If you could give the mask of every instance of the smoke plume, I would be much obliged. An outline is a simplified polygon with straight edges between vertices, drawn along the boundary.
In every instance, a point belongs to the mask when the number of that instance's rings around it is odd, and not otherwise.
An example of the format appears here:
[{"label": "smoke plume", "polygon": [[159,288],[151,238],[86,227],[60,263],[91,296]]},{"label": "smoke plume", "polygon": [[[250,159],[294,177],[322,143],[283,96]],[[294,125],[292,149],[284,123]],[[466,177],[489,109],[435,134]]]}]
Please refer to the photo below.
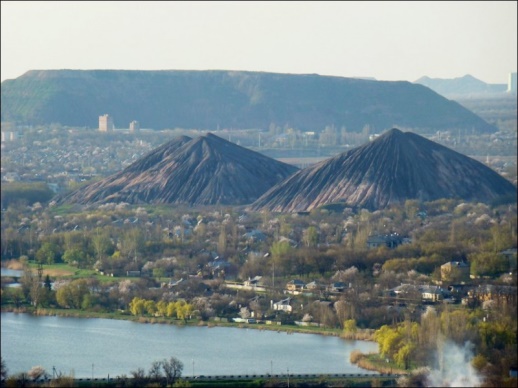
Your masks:
[{"label": "smoke plume", "polygon": [[460,346],[455,343],[448,341],[447,340],[438,345],[437,355],[436,353],[438,369],[432,369],[429,374],[427,380],[428,386],[433,387],[480,387],[482,383],[482,379],[471,364],[471,359],[473,358],[472,345],[470,342],[466,342],[464,346]]}]

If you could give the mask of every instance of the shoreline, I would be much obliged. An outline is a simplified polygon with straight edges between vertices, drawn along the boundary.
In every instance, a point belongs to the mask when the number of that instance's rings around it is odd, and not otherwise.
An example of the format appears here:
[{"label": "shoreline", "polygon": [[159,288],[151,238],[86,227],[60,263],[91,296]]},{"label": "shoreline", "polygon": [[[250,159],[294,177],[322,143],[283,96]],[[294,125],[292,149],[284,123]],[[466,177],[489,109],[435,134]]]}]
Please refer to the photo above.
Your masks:
[{"label": "shoreline", "polygon": [[374,330],[370,329],[364,330],[360,329],[353,335],[344,335],[340,329],[330,329],[326,330],[310,329],[294,325],[283,325],[251,324],[230,322],[193,320],[186,321],[165,317],[152,317],[136,316],[114,312],[95,312],[76,310],[45,308],[22,307],[18,308],[11,306],[2,306],[0,312],[5,313],[9,312],[30,314],[34,316],[51,316],[83,318],[115,319],[147,324],[165,324],[181,326],[205,326],[209,328],[214,327],[221,327],[242,328],[258,330],[267,330],[281,332],[285,332],[288,334],[298,333],[303,334],[313,334],[327,336],[335,336],[347,340],[373,341],[373,334]]}]

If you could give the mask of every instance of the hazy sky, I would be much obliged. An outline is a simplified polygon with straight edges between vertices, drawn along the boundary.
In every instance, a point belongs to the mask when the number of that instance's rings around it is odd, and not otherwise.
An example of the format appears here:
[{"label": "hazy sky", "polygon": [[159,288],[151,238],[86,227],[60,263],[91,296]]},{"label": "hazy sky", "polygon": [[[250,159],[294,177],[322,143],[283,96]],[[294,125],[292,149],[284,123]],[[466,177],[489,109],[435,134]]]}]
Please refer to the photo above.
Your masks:
[{"label": "hazy sky", "polygon": [[1,1],[1,80],[15,78],[32,69],[122,69],[151,70],[170,69],[193,70],[243,70],[301,74],[308,73],[349,77],[373,77],[379,80],[403,80],[414,81],[425,75],[434,78],[454,78],[469,74],[487,83],[507,83],[508,74],[517,70],[517,1],[407,2],[248,2],[173,2],[131,1],[59,2]]}]

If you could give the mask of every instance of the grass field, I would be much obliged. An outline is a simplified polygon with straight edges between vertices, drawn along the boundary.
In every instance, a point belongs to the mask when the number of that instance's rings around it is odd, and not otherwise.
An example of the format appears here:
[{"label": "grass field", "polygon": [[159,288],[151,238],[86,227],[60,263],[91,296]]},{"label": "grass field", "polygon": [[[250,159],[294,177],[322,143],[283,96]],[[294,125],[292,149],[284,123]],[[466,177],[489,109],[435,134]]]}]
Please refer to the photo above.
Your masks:
[{"label": "grass field", "polygon": [[[43,266],[43,276],[48,275],[53,278],[66,278],[70,279],[87,278],[96,277],[99,281],[104,282],[112,281],[115,279],[113,277],[101,275],[94,270],[86,269],[82,269],[66,264],[53,264],[49,265],[45,264]],[[38,264],[34,263],[29,263],[29,267],[34,271],[38,271]]]}]

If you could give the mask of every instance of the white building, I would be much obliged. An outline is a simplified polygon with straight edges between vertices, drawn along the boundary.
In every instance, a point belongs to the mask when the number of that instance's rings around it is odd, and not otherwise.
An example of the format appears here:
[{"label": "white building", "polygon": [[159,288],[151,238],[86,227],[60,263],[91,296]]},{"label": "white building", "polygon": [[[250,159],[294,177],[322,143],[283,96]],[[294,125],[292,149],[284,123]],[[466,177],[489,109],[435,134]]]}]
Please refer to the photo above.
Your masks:
[{"label": "white building", "polygon": [[1,142],[7,142],[16,140],[20,138],[21,138],[21,136],[18,132],[10,131],[2,131],[1,134]]},{"label": "white building", "polygon": [[292,299],[288,298],[274,303],[271,300],[271,305],[273,309],[274,310],[279,311],[292,312],[292,307],[290,303]]},{"label": "white building", "polygon": [[113,120],[111,116],[107,114],[103,114],[105,115],[99,116],[99,131],[105,132],[109,132],[113,131],[114,127],[114,125]]},{"label": "white building", "polygon": [[140,125],[138,121],[134,120],[135,121],[130,122],[129,127],[129,131],[131,132],[135,132],[140,130]]}]

